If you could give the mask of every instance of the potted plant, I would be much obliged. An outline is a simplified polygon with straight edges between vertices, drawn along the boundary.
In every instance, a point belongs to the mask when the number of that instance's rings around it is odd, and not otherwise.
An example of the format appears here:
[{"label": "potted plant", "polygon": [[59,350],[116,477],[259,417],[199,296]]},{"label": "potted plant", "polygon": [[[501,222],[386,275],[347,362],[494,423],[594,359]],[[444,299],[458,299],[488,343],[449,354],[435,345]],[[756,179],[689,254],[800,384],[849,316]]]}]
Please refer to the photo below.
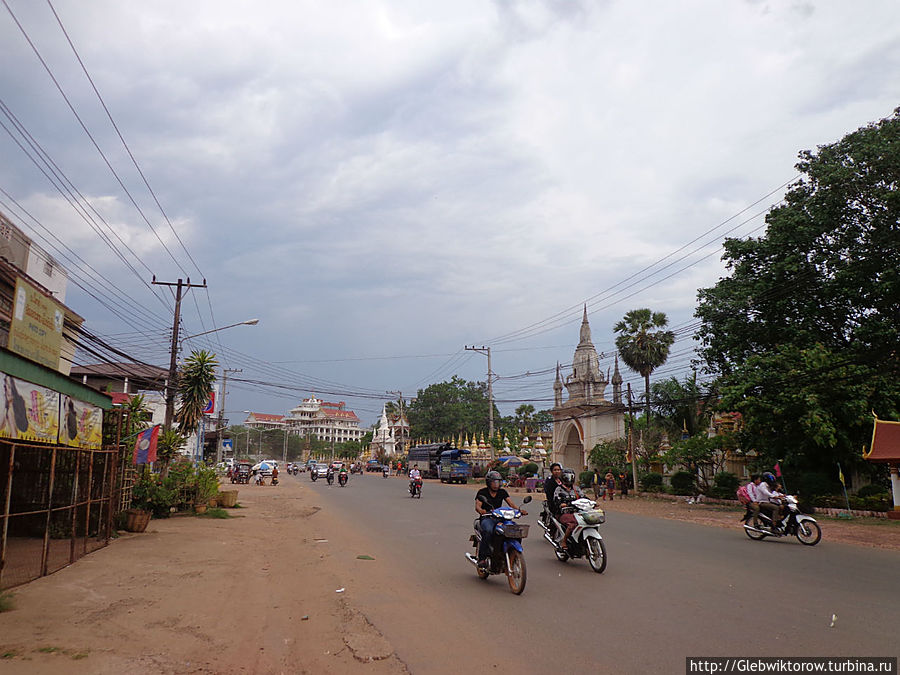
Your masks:
[{"label": "potted plant", "polygon": [[144,532],[151,517],[167,517],[172,503],[172,493],[161,481],[158,475],[154,474],[145,468],[139,475],[132,488],[131,508],[125,512],[126,516],[125,529],[132,532]]},{"label": "potted plant", "polygon": [[208,502],[218,494],[219,481],[215,469],[207,467],[198,467],[196,475],[196,487],[195,510],[198,514],[205,512]]}]

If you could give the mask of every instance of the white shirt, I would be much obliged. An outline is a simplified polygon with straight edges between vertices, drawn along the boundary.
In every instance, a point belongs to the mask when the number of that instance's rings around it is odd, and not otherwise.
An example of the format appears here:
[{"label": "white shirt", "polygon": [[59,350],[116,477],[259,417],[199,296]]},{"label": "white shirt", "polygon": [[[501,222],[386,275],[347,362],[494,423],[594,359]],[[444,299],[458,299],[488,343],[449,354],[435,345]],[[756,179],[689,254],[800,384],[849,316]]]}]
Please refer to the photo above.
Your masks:
[{"label": "white shirt", "polygon": [[752,503],[753,502],[760,502],[758,487],[752,480],[746,487],[748,495]]},{"label": "white shirt", "polygon": [[782,495],[779,493],[770,489],[767,483],[764,481],[757,486],[758,501],[762,503],[767,502],[776,502]]},{"label": "white shirt", "polygon": [[412,469],[409,474],[410,479],[416,479],[420,478],[420,471],[417,469]]}]

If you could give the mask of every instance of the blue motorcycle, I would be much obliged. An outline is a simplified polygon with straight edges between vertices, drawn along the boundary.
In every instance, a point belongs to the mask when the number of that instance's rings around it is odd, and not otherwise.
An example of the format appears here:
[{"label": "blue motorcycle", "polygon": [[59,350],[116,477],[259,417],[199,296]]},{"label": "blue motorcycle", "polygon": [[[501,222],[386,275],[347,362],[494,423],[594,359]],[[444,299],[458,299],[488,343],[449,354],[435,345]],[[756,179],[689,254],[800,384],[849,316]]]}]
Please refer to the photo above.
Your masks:
[{"label": "blue motorcycle", "polygon": [[[524,591],[527,577],[522,540],[528,536],[529,525],[516,523],[515,520],[524,515],[519,510],[506,507],[501,507],[491,511],[488,515],[499,520],[494,530],[489,567],[485,568],[479,567],[477,557],[471,553],[465,553],[466,558],[475,566],[478,577],[485,580],[492,574],[506,574],[511,592],[518,595]],[[477,554],[482,535],[479,518],[474,521],[475,534],[471,535],[470,539]],[[527,504],[532,500],[531,496],[526,496],[522,504]]]}]

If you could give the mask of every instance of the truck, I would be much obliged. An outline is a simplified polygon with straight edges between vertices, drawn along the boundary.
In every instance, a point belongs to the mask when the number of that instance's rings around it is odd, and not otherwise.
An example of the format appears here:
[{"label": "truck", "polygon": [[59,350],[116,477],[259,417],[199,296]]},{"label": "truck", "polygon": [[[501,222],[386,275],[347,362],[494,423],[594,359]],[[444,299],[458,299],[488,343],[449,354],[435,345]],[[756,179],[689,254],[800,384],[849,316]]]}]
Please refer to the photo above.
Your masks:
[{"label": "truck", "polygon": [[472,466],[464,460],[465,455],[472,454],[467,450],[453,448],[442,452],[440,457],[439,472],[440,481],[444,483],[466,483],[468,479],[472,474]]},{"label": "truck", "polygon": [[408,451],[408,466],[410,470],[417,464],[423,478],[438,478],[439,474],[441,455],[443,452],[454,449],[451,443],[434,443],[415,446]]}]

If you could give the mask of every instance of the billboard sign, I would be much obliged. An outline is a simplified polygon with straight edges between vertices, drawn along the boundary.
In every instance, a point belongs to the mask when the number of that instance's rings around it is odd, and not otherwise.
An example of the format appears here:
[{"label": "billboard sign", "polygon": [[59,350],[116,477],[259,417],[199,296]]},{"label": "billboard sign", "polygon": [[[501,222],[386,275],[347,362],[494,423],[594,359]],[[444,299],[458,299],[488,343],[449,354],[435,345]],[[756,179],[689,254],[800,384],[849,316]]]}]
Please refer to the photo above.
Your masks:
[{"label": "billboard sign", "polygon": [[64,318],[64,309],[61,304],[45,295],[32,285],[19,277],[16,281],[13,311],[9,332],[8,349],[28,359],[39,363],[55,370],[59,370]]}]

